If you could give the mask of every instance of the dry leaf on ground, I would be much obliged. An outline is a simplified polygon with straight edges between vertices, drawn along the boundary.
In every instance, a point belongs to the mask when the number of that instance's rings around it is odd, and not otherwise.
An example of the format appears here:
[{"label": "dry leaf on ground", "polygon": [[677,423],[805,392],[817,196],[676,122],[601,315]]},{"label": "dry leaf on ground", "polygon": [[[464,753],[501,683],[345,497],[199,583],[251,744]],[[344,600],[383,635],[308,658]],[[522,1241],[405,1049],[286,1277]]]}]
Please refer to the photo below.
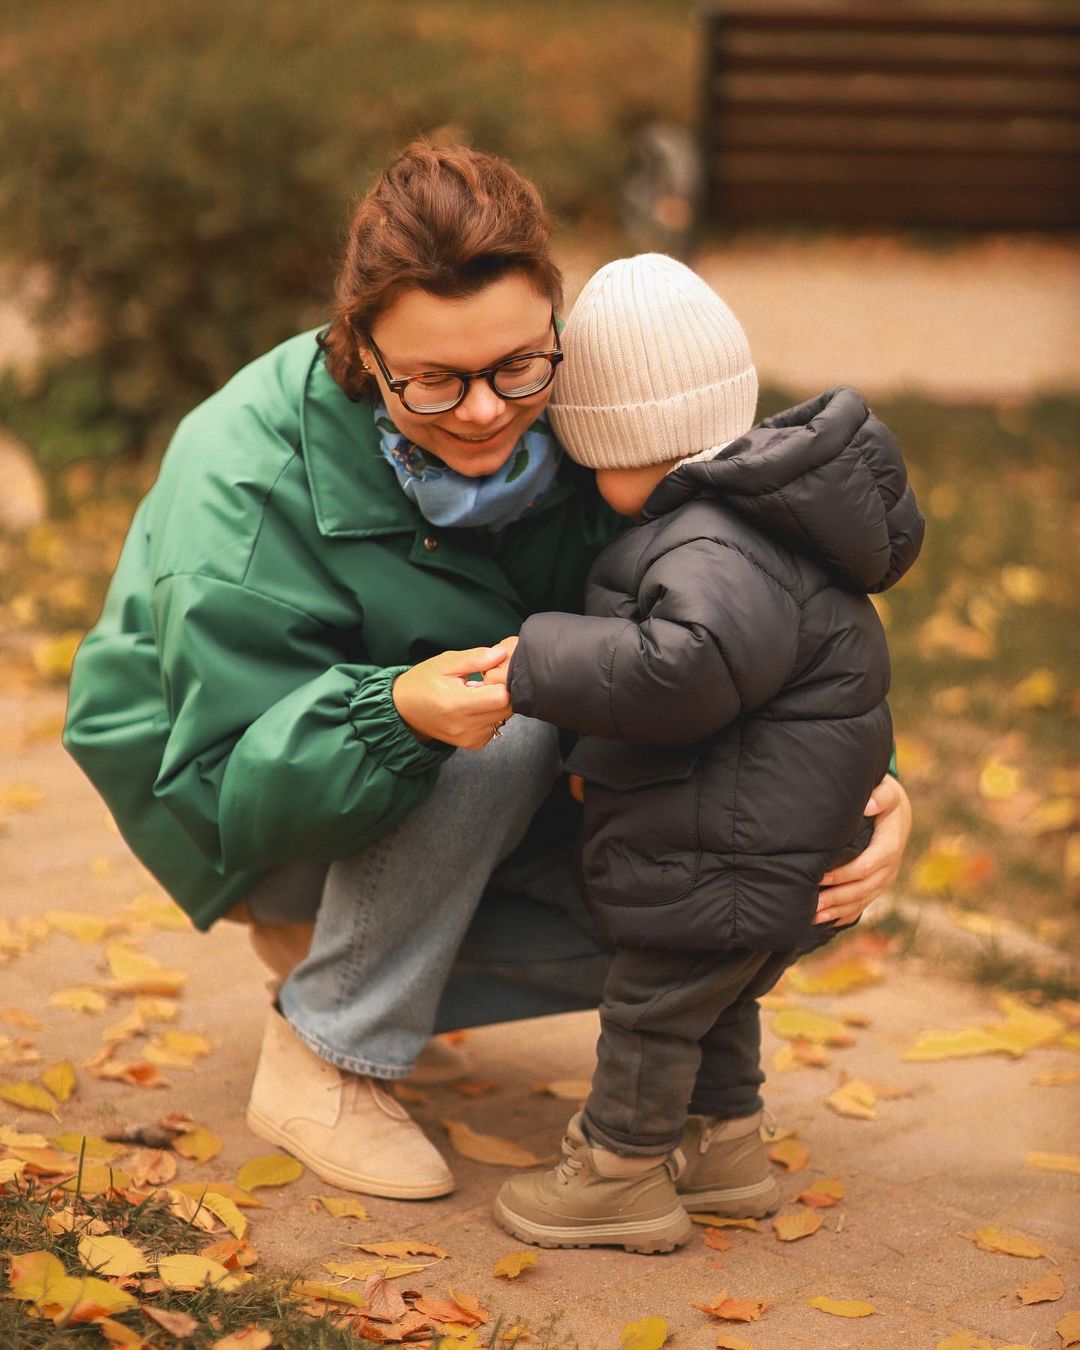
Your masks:
[{"label": "dry leaf on ground", "polygon": [[666,1344],[668,1337],[668,1324],[661,1316],[648,1316],[622,1327],[619,1343],[621,1350],[659,1350]]},{"label": "dry leaf on ground", "polygon": [[992,1342],[971,1332],[961,1331],[951,1335],[936,1344],[935,1350],[993,1350]]},{"label": "dry leaf on ground", "polygon": [[845,958],[806,966],[796,965],[790,968],[787,974],[788,983],[799,992],[814,995],[837,995],[880,983],[884,978],[879,968],[864,960],[857,958]]},{"label": "dry leaf on ground", "polygon": [[1028,1165],[1039,1170],[1072,1174],[1080,1174],[1080,1154],[1054,1153],[1035,1151],[1026,1154],[1026,1161]]},{"label": "dry leaf on ground", "polygon": [[148,1305],[143,1305],[141,1310],[144,1315],[168,1332],[174,1337],[181,1340],[190,1336],[198,1329],[199,1324],[196,1320],[183,1312],[161,1309]]},{"label": "dry leaf on ground", "polygon": [[842,1021],[806,1009],[795,1008],[783,1010],[775,1014],[772,1021],[772,1031],[780,1038],[790,1040],[802,1039],[817,1044],[827,1044],[841,1047],[855,1045],[855,1038]]},{"label": "dry leaf on ground", "polygon": [[720,1332],[715,1342],[715,1346],[720,1350],[755,1350],[754,1346],[744,1338]]},{"label": "dry leaf on ground", "polygon": [[221,1151],[222,1143],[220,1138],[202,1126],[172,1138],[172,1148],[180,1155],[193,1161],[204,1162],[214,1157]]},{"label": "dry leaf on ground", "polygon": [[979,1229],[972,1235],[967,1235],[981,1250],[1031,1259],[1035,1259],[1045,1255],[1045,1251],[1037,1242],[1023,1234],[1004,1230],[994,1227],[984,1227]]},{"label": "dry leaf on ground", "polygon": [[109,1318],[104,1318],[95,1324],[108,1345],[120,1347],[124,1350],[156,1350],[151,1342],[146,1340],[136,1331],[129,1326]]},{"label": "dry leaf on ground", "polygon": [[253,1195],[230,1182],[217,1180],[205,1181],[174,1182],[170,1190],[198,1200],[204,1193],[212,1192],[228,1197],[240,1208],[265,1208],[263,1202]]},{"label": "dry leaf on ground", "polygon": [[236,1176],[236,1183],[242,1190],[251,1191],[261,1187],[286,1185],[295,1181],[303,1175],[304,1169],[301,1163],[288,1155],[276,1154],[256,1157],[248,1160],[242,1164]]},{"label": "dry leaf on ground", "polygon": [[144,1252],[125,1239],[116,1235],[98,1236],[88,1235],[81,1238],[78,1243],[79,1261],[92,1273],[107,1277],[124,1276],[149,1271],[154,1264]]},{"label": "dry leaf on ground", "polygon": [[451,1144],[458,1153],[473,1160],[497,1166],[516,1167],[529,1167],[537,1165],[540,1161],[534,1154],[512,1141],[493,1135],[478,1133],[464,1122],[453,1120],[442,1120],[448,1132]]},{"label": "dry leaf on ground", "polygon": [[794,1138],[786,1138],[770,1146],[767,1151],[769,1158],[786,1169],[790,1173],[794,1173],[804,1167],[809,1160],[809,1151],[802,1142]]},{"label": "dry leaf on ground", "polygon": [[722,1320],[744,1322],[759,1321],[769,1304],[769,1300],[756,1298],[730,1298],[726,1288],[709,1304],[694,1302],[693,1306],[699,1310]]},{"label": "dry leaf on ground", "polygon": [[405,1239],[378,1243],[356,1243],[346,1244],[376,1256],[393,1259],[399,1259],[410,1256],[431,1256],[437,1259],[447,1258],[449,1253],[440,1247],[420,1240]]},{"label": "dry leaf on ground", "polygon": [[66,1102],[73,1094],[77,1085],[77,1077],[74,1065],[69,1061],[62,1061],[44,1068],[39,1075],[40,1080],[47,1090],[61,1103]]},{"label": "dry leaf on ground", "polygon": [[365,1315],[377,1321],[392,1322],[397,1321],[408,1313],[409,1308],[401,1294],[389,1284],[387,1278],[378,1272],[367,1280],[364,1287]]},{"label": "dry leaf on ground", "polygon": [[1065,1289],[1064,1281],[1060,1273],[1055,1270],[1030,1282],[1017,1291],[1017,1296],[1022,1304],[1026,1305],[1036,1303],[1057,1301],[1064,1297]]},{"label": "dry leaf on ground", "polygon": [[772,1222],[777,1238],[782,1241],[794,1241],[814,1234],[822,1227],[823,1219],[821,1215],[810,1209],[805,1209],[778,1216]]},{"label": "dry leaf on ground", "polygon": [[175,1179],[178,1169],[176,1158],[170,1151],[163,1149],[144,1149],[135,1149],[128,1157],[125,1164],[136,1186],[163,1185]]},{"label": "dry leaf on ground", "polygon": [[236,1289],[239,1282],[221,1263],[199,1255],[179,1254],[161,1257],[158,1262],[158,1275],[166,1287],[179,1290],[193,1291],[209,1285],[222,1290]]},{"label": "dry leaf on ground", "polygon": [[729,1227],[747,1229],[753,1231],[759,1231],[759,1226],[757,1220],[752,1218],[731,1218],[705,1213],[690,1213],[689,1217],[693,1223],[715,1228],[725,1228]]},{"label": "dry leaf on ground", "polygon": [[202,1207],[214,1214],[237,1239],[243,1239],[247,1231],[248,1222],[234,1202],[223,1194],[208,1190],[201,1198]]},{"label": "dry leaf on ground", "polygon": [[247,1241],[239,1238],[231,1238],[212,1243],[203,1248],[201,1254],[219,1262],[229,1270],[246,1269],[258,1263],[258,1254]]},{"label": "dry leaf on ground", "polygon": [[41,1019],[35,1014],[19,1007],[8,1007],[0,1009],[0,1020],[15,1029],[36,1030],[41,1028]]},{"label": "dry leaf on ground", "polygon": [[730,1239],[721,1230],[714,1228],[706,1228],[703,1237],[704,1244],[713,1250],[724,1252],[732,1250],[734,1245]]},{"label": "dry leaf on ground", "polygon": [[818,1296],[807,1301],[809,1306],[831,1315],[846,1318],[862,1318],[873,1314],[877,1311],[872,1303],[859,1300],[836,1299],[826,1296]]},{"label": "dry leaf on ground", "polygon": [[1055,1324],[1055,1328],[1062,1341],[1061,1350],[1074,1350],[1074,1347],[1080,1346],[1080,1311],[1071,1311]]},{"label": "dry leaf on ground", "polygon": [[827,1106],[836,1113],[846,1117],[865,1120],[873,1120],[878,1118],[878,1113],[875,1107],[877,1096],[872,1086],[865,1080],[853,1078],[843,1083],[824,1099]]},{"label": "dry leaf on ground", "polygon": [[1040,1086],[1070,1086],[1080,1084],[1080,1070],[1051,1070],[1040,1074],[1031,1079],[1031,1085]]},{"label": "dry leaf on ground", "polygon": [[813,1182],[808,1187],[798,1194],[797,1199],[811,1208],[827,1208],[837,1204],[845,1197],[845,1187],[843,1181],[837,1178],[820,1178]]},{"label": "dry leaf on ground", "polygon": [[536,1266],[538,1258],[534,1251],[519,1250],[505,1255],[497,1260],[492,1271],[493,1276],[511,1279],[515,1279],[522,1274],[524,1270]]},{"label": "dry leaf on ground", "polygon": [[27,1082],[20,1082],[0,1084],[0,1098],[20,1108],[50,1115],[59,1121],[58,1102],[46,1088]]},{"label": "dry leaf on ground", "polygon": [[365,1220],[369,1218],[367,1209],[359,1199],[351,1197],[316,1196],[314,1197],[333,1218],[355,1218],[361,1220]]},{"label": "dry leaf on ground", "polygon": [[324,1268],[330,1273],[345,1279],[368,1279],[374,1275],[380,1275],[388,1279],[392,1279],[421,1272],[433,1263],[404,1262],[373,1258],[368,1260],[357,1260],[349,1262],[328,1261],[324,1263]]}]

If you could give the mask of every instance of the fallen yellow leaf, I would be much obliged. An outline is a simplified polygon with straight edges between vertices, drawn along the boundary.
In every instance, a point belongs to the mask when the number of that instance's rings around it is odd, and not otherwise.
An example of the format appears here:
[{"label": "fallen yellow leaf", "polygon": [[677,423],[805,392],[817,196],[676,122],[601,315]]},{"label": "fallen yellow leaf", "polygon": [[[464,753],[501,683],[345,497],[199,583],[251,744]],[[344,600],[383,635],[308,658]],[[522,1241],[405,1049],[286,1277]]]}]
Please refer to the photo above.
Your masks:
[{"label": "fallen yellow leaf", "polygon": [[44,1088],[28,1082],[17,1082],[8,1084],[0,1084],[0,1098],[22,1109],[30,1110],[50,1115],[59,1120],[58,1104],[52,1094]]},{"label": "fallen yellow leaf", "polygon": [[841,1021],[804,1009],[786,1009],[775,1014],[772,1021],[772,1030],[779,1038],[791,1040],[802,1039],[817,1044],[828,1044],[836,1046],[849,1046],[854,1044],[855,1040],[850,1031]]},{"label": "fallen yellow leaf", "polygon": [[744,1338],[731,1335],[720,1331],[714,1344],[720,1350],[754,1350],[753,1345]]},{"label": "fallen yellow leaf", "polygon": [[168,1288],[191,1291],[200,1289],[207,1285],[225,1291],[237,1288],[240,1282],[220,1263],[201,1256],[188,1254],[177,1254],[159,1258],[157,1265],[158,1276]]},{"label": "fallen yellow leaf", "polygon": [[968,1027],[958,1031],[929,1030],[921,1033],[917,1042],[901,1055],[904,1061],[917,1061],[922,1062],[971,1057],[990,1053],[1004,1053],[1016,1058],[1023,1052],[999,1034],[993,1034],[977,1027]]},{"label": "fallen yellow leaf", "polygon": [[813,1235],[822,1227],[823,1220],[821,1215],[810,1209],[805,1209],[778,1216],[772,1222],[777,1238],[782,1241],[793,1241]]},{"label": "fallen yellow leaf", "polygon": [[866,1301],[837,1299],[825,1296],[818,1296],[808,1300],[809,1306],[831,1315],[846,1318],[861,1318],[874,1314],[877,1308],[871,1303]]},{"label": "fallen yellow leaf", "polygon": [[782,1166],[790,1173],[794,1173],[806,1165],[809,1159],[809,1153],[805,1145],[800,1141],[794,1138],[786,1138],[770,1146],[767,1151],[770,1159]]},{"label": "fallen yellow leaf", "polygon": [[219,1193],[208,1190],[200,1197],[203,1207],[215,1215],[236,1238],[243,1239],[247,1231],[248,1222],[234,1202],[226,1196]]},{"label": "fallen yellow leaf", "polygon": [[109,1162],[118,1158],[128,1151],[131,1146],[104,1140],[96,1136],[74,1131],[55,1135],[47,1142],[77,1157],[82,1152],[88,1158]]},{"label": "fallen yellow leaf", "polygon": [[492,1274],[496,1277],[514,1279],[521,1275],[524,1270],[537,1265],[537,1254],[533,1251],[522,1250],[509,1253],[498,1259],[493,1268]]},{"label": "fallen yellow leaf", "polygon": [[980,1249],[991,1252],[1033,1259],[1045,1255],[1044,1249],[1033,1240],[1022,1234],[999,1229],[995,1227],[984,1227],[977,1230],[971,1238]]},{"label": "fallen yellow leaf", "polygon": [[35,1014],[25,1009],[17,1007],[8,1007],[0,1009],[0,1021],[14,1028],[29,1030],[38,1030],[41,1026],[41,1019]]},{"label": "fallen yellow leaf", "polygon": [[1031,1084],[1038,1086],[1068,1086],[1080,1084],[1080,1070],[1051,1070],[1038,1075],[1031,1079]]},{"label": "fallen yellow leaf", "polygon": [[39,809],[44,801],[44,793],[39,789],[33,786],[25,784],[11,784],[0,790],[0,812],[7,811],[27,812]]},{"label": "fallen yellow leaf", "polygon": [[513,1142],[497,1136],[479,1133],[463,1122],[454,1120],[442,1120],[448,1132],[451,1144],[458,1153],[473,1160],[497,1166],[516,1167],[529,1167],[537,1165],[540,1160],[528,1150]]},{"label": "fallen yellow leaf", "polygon": [[1080,1346],[1080,1311],[1072,1311],[1067,1314],[1057,1323],[1055,1328],[1062,1341],[1061,1350],[1074,1350],[1074,1347]]},{"label": "fallen yellow leaf", "polygon": [[112,987],[119,992],[173,996],[182,989],[188,977],[185,972],[165,970],[153,957],[121,943],[112,943],[107,947],[106,955],[112,979]]},{"label": "fallen yellow leaf", "polygon": [[648,1316],[623,1327],[620,1333],[620,1350],[661,1350],[668,1340],[668,1324],[662,1317]]},{"label": "fallen yellow leaf", "polygon": [[825,1098],[825,1104],[836,1113],[846,1117],[868,1120],[877,1119],[878,1114],[875,1108],[876,1094],[870,1084],[864,1080],[854,1078],[847,1081]]},{"label": "fallen yellow leaf", "polygon": [[100,916],[83,911],[60,909],[49,909],[43,917],[51,928],[86,944],[100,942],[114,929],[111,921]]},{"label": "fallen yellow leaf", "polygon": [[200,1126],[174,1138],[172,1145],[173,1149],[184,1157],[195,1161],[204,1162],[215,1156],[221,1151],[222,1143],[220,1138],[205,1128]]},{"label": "fallen yellow leaf", "polygon": [[74,986],[56,991],[48,1000],[49,1005],[89,1014],[101,1013],[107,1006],[107,1001],[104,995],[89,986]]},{"label": "fallen yellow leaf", "polygon": [[1028,1153],[1026,1157],[1027,1164],[1039,1170],[1072,1174],[1080,1174],[1080,1155],[1074,1154],[1033,1151]]},{"label": "fallen yellow leaf", "polygon": [[96,1323],[97,1328],[109,1345],[119,1347],[123,1350],[155,1350],[151,1343],[145,1340],[137,1331],[123,1323],[118,1322],[110,1318],[104,1318]]},{"label": "fallen yellow leaf", "polygon": [[345,1290],[339,1286],[320,1281],[306,1280],[296,1280],[291,1287],[291,1295],[294,1299],[313,1298],[342,1303],[362,1309],[366,1303],[364,1296],[357,1292]]},{"label": "fallen yellow leaf", "polygon": [[798,965],[792,966],[788,972],[788,981],[799,992],[815,995],[838,995],[882,982],[883,976],[878,968],[859,958],[850,958],[838,961],[833,961],[819,969],[813,966],[802,968]]},{"label": "fallen yellow leaf", "polygon": [[364,1220],[368,1219],[369,1215],[364,1205],[359,1199],[348,1197],[316,1196],[315,1198],[333,1218],[343,1218],[348,1217]]},{"label": "fallen yellow leaf", "polygon": [[1060,1300],[1064,1296],[1065,1290],[1064,1280],[1059,1272],[1054,1271],[1030,1282],[1017,1291],[1017,1296],[1023,1305]]},{"label": "fallen yellow leaf", "polygon": [[961,1331],[953,1334],[938,1342],[934,1350],[993,1350],[992,1342],[967,1331]]},{"label": "fallen yellow leaf", "polygon": [[324,1268],[330,1273],[346,1279],[367,1279],[378,1274],[388,1279],[398,1278],[425,1270],[434,1262],[423,1263],[395,1261],[384,1259],[357,1260],[349,1262],[332,1261],[324,1263]]},{"label": "fallen yellow leaf", "polygon": [[126,1276],[149,1270],[152,1266],[145,1253],[124,1238],[117,1236],[96,1236],[88,1235],[81,1238],[78,1243],[79,1260],[92,1273],[104,1276]]},{"label": "fallen yellow leaf", "polygon": [[837,1178],[819,1178],[798,1195],[798,1199],[804,1204],[812,1208],[822,1208],[834,1206],[845,1197],[845,1187],[843,1181]]},{"label": "fallen yellow leaf", "polygon": [[211,1192],[225,1196],[233,1201],[240,1208],[264,1208],[263,1202],[253,1195],[230,1182],[216,1181],[200,1181],[175,1183],[169,1188],[188,1197],[197,1199],[205,1193]]},{"label": "fallen yellow leaf", "polygon": [[236,1177],[236,1184],[243,1190],[251,1191],[264,1186],[280,1186],[294,1182],[303,1174],[304,1168],[297,1160],[282,1154],[262,1156],[250,1159],[241,1165]]},{"label": "fallen yellow leaf", "polygon": [[0,1159],[0,1186],[4,1186],[19,1178],[27,1165],[25,1161],[13,1158]]},{"label": "fallen yellow leaf", "polygon": [[409,1256],[428,1255],[442,1260],[449,1255],[447,1251],[435,1245],[419,1240],[406,1239],[395,1241],[376,1243],[364,1243],[346,1244],[373,1255],[384,1258],[399,1259]]},{"label": "fallen yellow leaf", "polygon": [[66,1102],[72,1095],[75,1089],[77,1081],[75,1066],[68,1061],[62,1061],[48,1067],[41,1072],[40,1079],[45,1088],[60,1102]]}]

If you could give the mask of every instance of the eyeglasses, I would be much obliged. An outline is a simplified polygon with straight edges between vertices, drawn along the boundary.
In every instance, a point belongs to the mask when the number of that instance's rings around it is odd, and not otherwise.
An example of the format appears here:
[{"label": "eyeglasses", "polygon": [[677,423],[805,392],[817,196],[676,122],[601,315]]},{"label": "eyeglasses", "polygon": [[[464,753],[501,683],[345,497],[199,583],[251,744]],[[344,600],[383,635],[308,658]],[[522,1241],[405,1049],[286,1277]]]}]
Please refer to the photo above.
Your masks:
[{"label": "eyeglasses", "polygon": [[392,377],[374,340],[368,335],[367,344],[387,385],[398,397],[406,409],[416,414],[431,415],[452,410],[462,402],[474,380],[484,379],[500,398],[510,400],[526,398],[542,391],[551,384],[563,356],[554,311],[551,317],[555,346],[552,350],[521,353],[510,356],[487,368],[471,372],[452,370],[431,371],[400,378]]}]

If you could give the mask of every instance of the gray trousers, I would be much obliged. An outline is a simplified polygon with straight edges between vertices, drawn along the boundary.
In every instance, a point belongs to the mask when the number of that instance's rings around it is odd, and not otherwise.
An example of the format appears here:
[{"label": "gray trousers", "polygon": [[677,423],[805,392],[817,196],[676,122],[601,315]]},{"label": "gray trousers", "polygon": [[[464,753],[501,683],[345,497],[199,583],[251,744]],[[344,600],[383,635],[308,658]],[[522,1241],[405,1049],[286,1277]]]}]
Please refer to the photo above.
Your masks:
[{"label": "gray trousers", "polygon": [[762,1109],[759,1089],[765,1078],[760,1063],[761,1042],[758,997],[771,989],[798,952],[752,952],[696,953],[622,950],[611,959],[600,1010],[601,1032],[598,1044],[598,1064],[584,1114],[585,1133],[596,1143],[624,1155],[666,1154],[679,1142],[687,1112],[723,1118],[743,1117]]}]

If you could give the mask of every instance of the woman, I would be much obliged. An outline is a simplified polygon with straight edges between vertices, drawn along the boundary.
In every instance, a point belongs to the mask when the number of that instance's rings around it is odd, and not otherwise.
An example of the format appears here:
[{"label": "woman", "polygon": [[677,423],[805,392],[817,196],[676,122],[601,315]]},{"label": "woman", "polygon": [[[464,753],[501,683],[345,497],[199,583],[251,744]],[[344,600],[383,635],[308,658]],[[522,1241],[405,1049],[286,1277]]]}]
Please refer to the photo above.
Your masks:
[{"label": "woman", "polygon": [[[444,1195],[454,1183],[442,1157],[381,1084],[408,1075],[431,1030],[596,1005],[607,960],[589,933],[567,860],[574,832],[565,793],[551,792],[560,768],[555,732],[511,713],[503,685],[482,680],[507,654],[491,642],[536,610],[579,609],[588,564],[621,524],[599,501],[593,480],[565,458],[542,417],[560,357],[556,317],[563,294],[538,193],[502,160],[463,148],[412,144],[388,168],[355,213],[329,329],[298,336],[256,361],[181,422],[153,489],[136,514],[101,617],[75,659],[65,743],[102,793],[132,849],[203,929],[226,915],[250,923],[255,948],[283,981],[270,1014],[247,1115],[250,1126],[343,1188],[407,1199]],[[905,794],[886,779],[867,809],[878,817],[871,847],[826,880],[819,918],[850,923],[895,876],[911,821]],[[731,1046],[732,1075],[756,1073],[757,1005],[750,996],[713,1033]]]}]

